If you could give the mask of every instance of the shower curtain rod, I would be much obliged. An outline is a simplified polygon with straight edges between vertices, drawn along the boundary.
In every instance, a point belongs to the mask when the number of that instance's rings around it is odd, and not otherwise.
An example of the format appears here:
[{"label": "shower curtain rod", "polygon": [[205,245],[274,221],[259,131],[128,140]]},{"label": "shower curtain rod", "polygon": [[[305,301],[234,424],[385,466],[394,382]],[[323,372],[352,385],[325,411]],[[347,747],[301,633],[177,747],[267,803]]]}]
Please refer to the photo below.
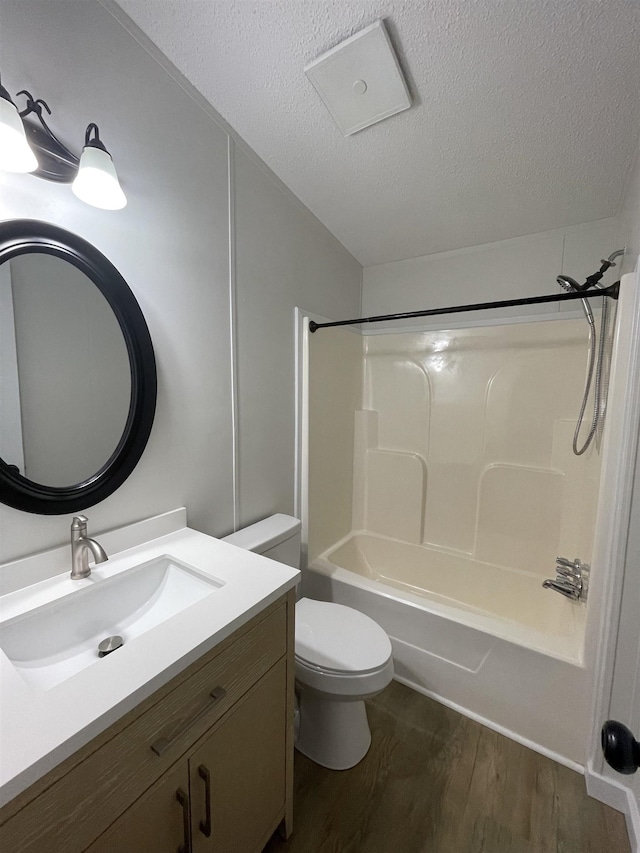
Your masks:
[{"label": "shower curtain rod", "polygon": [[313,333],[322,328],[351,325],[401,319],[405,319],[490,309],[497,308],[576,300],[594,296],[609,297],[613,299],[618,299],[620,282],[616,282],[605,288],[594,288],[572,293],[560,293],[551,295],[455,306],[451,307],[375,316],[323,323],[309,322],[309,330]]}]

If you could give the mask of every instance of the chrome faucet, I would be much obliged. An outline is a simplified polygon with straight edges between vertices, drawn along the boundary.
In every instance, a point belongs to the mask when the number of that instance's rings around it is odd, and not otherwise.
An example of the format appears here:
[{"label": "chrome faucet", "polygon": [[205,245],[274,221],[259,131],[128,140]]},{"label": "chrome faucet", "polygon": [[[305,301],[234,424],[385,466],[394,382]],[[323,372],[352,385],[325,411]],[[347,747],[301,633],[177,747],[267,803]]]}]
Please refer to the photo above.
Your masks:
[{"label": "chrome faucet", "polygon": [[73,518],[71,526],[71,552],[72,562],[71,579],[80,579],[88,577],[91,572],[88,562],[88,554],[90,550],[96,563],[101,563],[108,560],[108,556],[100,544],[87,536],[87,517],[81,515]]},{"label": "chrome faucet", "polygon": [[583,564],[577,557],[573,562],[563,557],[556,557],[556,579],[546,579],[542,585],[545,589],[552,589],[573,600],[586,600],[588,589],[588,580],[590,568],[587,564]]}]

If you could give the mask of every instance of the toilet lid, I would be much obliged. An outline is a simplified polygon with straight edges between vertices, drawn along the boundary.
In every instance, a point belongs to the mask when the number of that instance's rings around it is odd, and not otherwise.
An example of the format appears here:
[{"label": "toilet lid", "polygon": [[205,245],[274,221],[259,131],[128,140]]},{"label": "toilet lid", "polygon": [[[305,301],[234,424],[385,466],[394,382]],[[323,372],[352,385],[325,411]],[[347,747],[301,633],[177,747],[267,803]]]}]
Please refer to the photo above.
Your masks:
[{"label": "toilet lid", "polygon": [[295,653],[298,659],[313,666],[335,671],[366,672],[383,666],[391,656],[392,649],[389,638],[383,629],[373,620],[357,610],[338,604],[301,598],[296,604]]}]

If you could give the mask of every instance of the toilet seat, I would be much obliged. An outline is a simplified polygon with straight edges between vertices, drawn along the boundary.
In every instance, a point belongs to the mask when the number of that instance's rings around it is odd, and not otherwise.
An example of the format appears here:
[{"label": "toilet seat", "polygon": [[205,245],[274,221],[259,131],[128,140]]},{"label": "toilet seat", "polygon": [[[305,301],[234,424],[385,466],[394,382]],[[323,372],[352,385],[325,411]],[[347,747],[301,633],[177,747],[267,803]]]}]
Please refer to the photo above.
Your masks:
[{"label": "toilet seat", "polygon": [[296,657],[295,662],[295,675],[296,681],[300,686],[312,689],[319,693],[326,694],[337,699],[342,698],[348,700],[364,699],[377,694],[391,682],[394,673],[393,662],[391,657],[378,669],[362,673],[333,672],[310,667]]},{"label": "toilet seat", "polygon": [[296,604],[295,666],[297,680],[302,684],[321,692],[339,696],[363,698],[378,692],[388,685],[393,675],[392,649],[390,641],[383,629],[365,614],[343,605],[302,598]]},{"label": "toilet seat", "polygon": [[385,665],[392,653],[391,643],[386,633],[374,620],[357,610],[340,604],[302,598],[296,604],[295,648],[296,658],[307,667],[333,674],[363,674],[377,671]]}]

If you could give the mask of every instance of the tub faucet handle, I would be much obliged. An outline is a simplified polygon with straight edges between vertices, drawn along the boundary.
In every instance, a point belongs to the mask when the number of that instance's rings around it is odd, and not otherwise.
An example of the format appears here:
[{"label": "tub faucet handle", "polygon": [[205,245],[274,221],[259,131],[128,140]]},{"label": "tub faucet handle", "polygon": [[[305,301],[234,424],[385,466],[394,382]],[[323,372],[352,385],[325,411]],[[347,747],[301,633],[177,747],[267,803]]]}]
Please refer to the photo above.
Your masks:
[{"label": "tub faucet handle", "polygon": [[563,557],[556,557],[556,579],[548,579],[543,582],[543,588],[552,589],[573,600],[586,600],[588,591],[588,585],[589,565],[581,563],[580,559],[576,557],[573,561]]}]

